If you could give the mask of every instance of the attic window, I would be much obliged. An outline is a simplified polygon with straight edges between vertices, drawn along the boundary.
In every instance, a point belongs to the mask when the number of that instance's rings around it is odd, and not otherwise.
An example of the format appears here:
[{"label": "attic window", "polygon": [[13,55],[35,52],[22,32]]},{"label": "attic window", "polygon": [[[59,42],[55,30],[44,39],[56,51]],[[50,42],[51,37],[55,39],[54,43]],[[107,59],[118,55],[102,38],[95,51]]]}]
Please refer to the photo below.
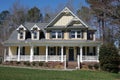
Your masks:
[{"label": "attic window", "polygon": [[24,28],[19,28],[18,33],[18,39],[23,40],[24,40],[24,34],[25,36],[24,32],[25,34],[24,29]]},{"label": "attic window", "polygon": [[34,40],[38,40],[39,38],[39,32],[37,27],[35,27],[34,29],[33,27],[32,34],[32,39]]}]

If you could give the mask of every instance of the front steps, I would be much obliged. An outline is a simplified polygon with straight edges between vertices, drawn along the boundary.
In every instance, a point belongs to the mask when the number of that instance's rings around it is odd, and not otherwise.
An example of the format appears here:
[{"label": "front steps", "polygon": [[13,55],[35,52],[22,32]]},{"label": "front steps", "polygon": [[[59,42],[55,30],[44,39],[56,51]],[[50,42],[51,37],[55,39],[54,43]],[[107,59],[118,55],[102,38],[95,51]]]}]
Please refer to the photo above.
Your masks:
[{"label": "front steps", "polygon": [[69,69],[76,69],[78,66],[77,61],[69,61],[66,63],[66,67]]}]

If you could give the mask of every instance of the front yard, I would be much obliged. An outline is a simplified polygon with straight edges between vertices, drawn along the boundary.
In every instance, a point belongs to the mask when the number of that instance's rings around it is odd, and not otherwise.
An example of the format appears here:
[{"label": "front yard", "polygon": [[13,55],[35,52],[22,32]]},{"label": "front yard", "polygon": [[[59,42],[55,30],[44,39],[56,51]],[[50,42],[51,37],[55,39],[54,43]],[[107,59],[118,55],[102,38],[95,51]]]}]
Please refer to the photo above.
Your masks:
[{"label": "front yard", "polygon": [[19,68],[7,67],[0,67],[0,80],[120,80],[120,73],[118,74],[111,73],[99,71],[93,71],[81,70],[65,71],[61,70],[61,71],[50,70],[46,70],[32,69]]}]

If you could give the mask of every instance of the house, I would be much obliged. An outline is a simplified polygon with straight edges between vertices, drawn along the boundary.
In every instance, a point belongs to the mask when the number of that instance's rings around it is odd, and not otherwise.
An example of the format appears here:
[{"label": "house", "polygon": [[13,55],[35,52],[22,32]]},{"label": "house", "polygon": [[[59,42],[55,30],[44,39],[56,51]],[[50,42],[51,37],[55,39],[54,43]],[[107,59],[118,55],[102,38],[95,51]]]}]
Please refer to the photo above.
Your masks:
[{"label": "house", "polygon": [[49,23],[28,23],[22,24],[14,31],[13,32],[8,40],[4,42],[4,45],[8,47],[8,54],[5,55],[4,60],[5,61],[31,61],[29,62],[38,61],[46,61],[44,62],[55,61],[61,62],[68,61],[74,61],[79,63],[80,62],[99,62],[98,58],[99,54],[99,50],[101,43],[100,41],[96,41],[96,39],[95,34],[96,30],[91,28],[87,25],[72,12],[66,7]]}]

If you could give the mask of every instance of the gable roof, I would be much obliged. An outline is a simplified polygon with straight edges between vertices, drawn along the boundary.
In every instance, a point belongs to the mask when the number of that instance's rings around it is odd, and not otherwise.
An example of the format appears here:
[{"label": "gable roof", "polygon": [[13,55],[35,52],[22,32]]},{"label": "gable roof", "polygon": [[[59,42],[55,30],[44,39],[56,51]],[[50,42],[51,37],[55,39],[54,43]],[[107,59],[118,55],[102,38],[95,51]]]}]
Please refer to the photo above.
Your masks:
[{"label": "gable roof", "polygon": [[88,28],[88,25],[86,24],[80,19],[70,10],[66,7],[53,19],[45,28],[46,28],[50,26],[52,25],[50,24],[52,24],[56,21],[58,21],[56,20],[64,14],[62,13],[69,12],[74,18],[65,26],[69,25],[72,20],[76,20],[81,22],[84,26]]}]

